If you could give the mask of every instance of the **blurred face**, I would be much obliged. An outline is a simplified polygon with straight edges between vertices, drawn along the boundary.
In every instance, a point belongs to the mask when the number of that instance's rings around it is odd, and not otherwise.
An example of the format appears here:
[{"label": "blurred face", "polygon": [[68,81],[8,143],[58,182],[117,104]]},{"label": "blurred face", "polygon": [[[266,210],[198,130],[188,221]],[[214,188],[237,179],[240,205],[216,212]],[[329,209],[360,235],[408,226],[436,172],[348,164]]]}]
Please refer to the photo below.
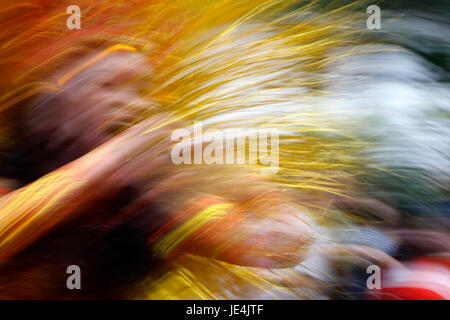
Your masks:
[{"label": "blurred face", "polygon": [[[64,93],[58,104],[60,109],[57,113],[60,138],[71,141],[85,151],[93,148],[106,141],[119,131],[129,126],[137,120],[139,116],[150,108],[151,104],[142,98],[141,93],[149,84],[148,78],[150,70],[150,66],[143,55],[134,52],[123,51],[112,53],[80,71],[63,84]],[[84,60],[63,71],[62,75],[83,64]]]}]

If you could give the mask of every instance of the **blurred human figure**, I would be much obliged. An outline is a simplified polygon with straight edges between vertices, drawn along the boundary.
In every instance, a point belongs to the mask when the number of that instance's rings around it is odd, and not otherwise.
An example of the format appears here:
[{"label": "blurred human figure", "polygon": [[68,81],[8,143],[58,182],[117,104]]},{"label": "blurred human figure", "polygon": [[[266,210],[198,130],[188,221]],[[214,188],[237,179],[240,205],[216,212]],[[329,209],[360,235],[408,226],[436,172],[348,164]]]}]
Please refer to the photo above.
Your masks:
[{"label": "blurred human figure", "polygon": [[[117,294],[121,285],[146,273],[161,260],[185,252],[216,258],[236,264],[265,267],[277,267],[297,264],[311,238],[308,225],[301,219],[302,213],[291,204],[288,197],[269,185],[254,181],[250,184],[242,183],[242,189],[231,198],[224,198],[219,195],[202,195],[188,215],[184,215],[182,207],[192,202],[172,204],[165,202],[164,193],[174,178],[170,173],[169,136],[176,124],[166,125],[169,120],[166,114],[158,115],[140,121],[153,106],[140,97],[140,88],[146,85],[145,78],[151,75],[151,67],[143,56],[129,46],[113,45],[96,52],[64,68],[50,78],[60,86],[57,92],[38,96],[26,108],[21,132],[20,157],[25,166],[18,176],[24,186],[6,193],[0,201],[0,273],[4,288],[1,295],[8,298],[60,298],[66,295],[64,266],[75,264],[85,271],[86,289],[79,297],[101,297]],[[219,214],[201,222],[189,222],[194,216],[213,211]],[[145,187],[149,181],[161,181],[159,185],[149,190]],[[177,182],[168,188],[183,193],[182,185]],[[171,242],[165,238],[175,235],[184,241]],[[242,209],[250,203],[252,207]],[[155,242],[161,250],[156,250]]]}]

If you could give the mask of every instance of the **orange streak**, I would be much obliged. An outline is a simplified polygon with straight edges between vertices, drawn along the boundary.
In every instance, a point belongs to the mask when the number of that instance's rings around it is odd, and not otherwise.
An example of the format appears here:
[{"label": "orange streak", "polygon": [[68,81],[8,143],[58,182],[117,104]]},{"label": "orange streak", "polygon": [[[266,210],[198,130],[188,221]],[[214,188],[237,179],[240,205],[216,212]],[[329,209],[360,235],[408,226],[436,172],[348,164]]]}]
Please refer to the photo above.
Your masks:
[{"label": "orange streak", "polygon": [[62,85],[75,75],[88,67],[93,64],[97,62],[112,52],[118,51],[119,50],[123,50],[135,52],[137,51],[134,47],[122,44],[117,44],[109,47],[105,49],[84,63],[75,68],[59,79],[57,83],[61,86]]}]

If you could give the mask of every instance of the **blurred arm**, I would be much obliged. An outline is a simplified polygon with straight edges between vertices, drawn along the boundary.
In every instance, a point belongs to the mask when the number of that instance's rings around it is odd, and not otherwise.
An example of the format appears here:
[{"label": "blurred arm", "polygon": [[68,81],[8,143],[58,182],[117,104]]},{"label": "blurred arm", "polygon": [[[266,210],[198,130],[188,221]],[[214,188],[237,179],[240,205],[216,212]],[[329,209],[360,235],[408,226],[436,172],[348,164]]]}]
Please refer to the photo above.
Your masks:
[{"label": "blurred arm", "polygon": [[154,250],[159,257],[166,257],[185,252],[207,257],[212,257],[230,263],[249,266],[271,268],[295,266],[302,260],[305,251],[312,239],[311,227],[305,213],[300,210],[287,196],[275,189],[267,183],[256,187],[253,181],[248,183],[248,189],[243,185],[239,186],[235,192],[228,193],[226,198],[209,195],[203,195],[198,198],[192,199],[176,210],[177,214],[173,220],[167,224],[160,234],[152,237],[158,239],[153,246]]}]

